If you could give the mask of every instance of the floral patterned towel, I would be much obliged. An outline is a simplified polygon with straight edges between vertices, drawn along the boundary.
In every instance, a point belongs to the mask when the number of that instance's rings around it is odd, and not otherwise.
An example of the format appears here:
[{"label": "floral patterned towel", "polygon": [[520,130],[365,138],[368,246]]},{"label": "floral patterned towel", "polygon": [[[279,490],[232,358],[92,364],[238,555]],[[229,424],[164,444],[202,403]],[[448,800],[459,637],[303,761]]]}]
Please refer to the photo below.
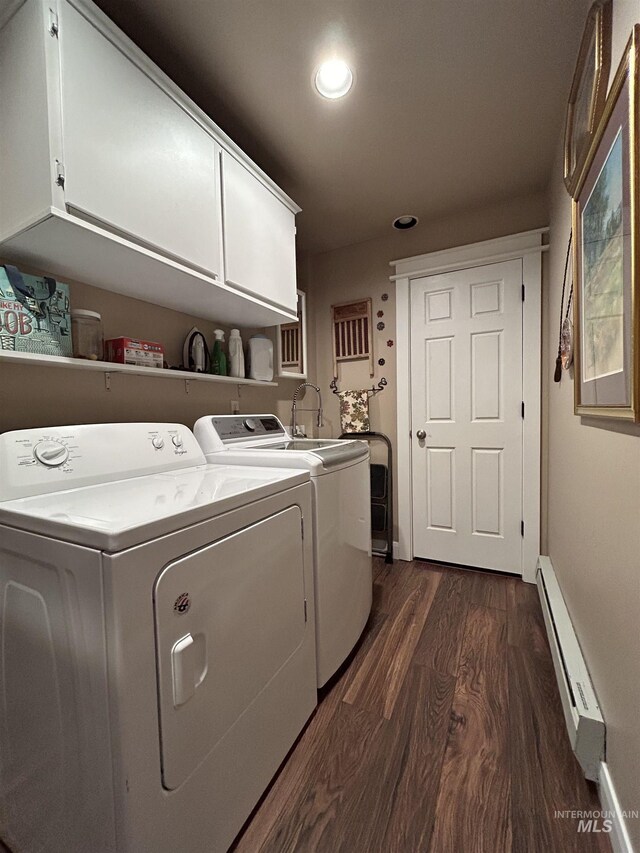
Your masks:
[{"label": "floral patterned towel", "polygon": [[341,427],[342,432],[370,432],[369,406],[369,395],[367,390],[351,390],[349,391],[339,392]]}]

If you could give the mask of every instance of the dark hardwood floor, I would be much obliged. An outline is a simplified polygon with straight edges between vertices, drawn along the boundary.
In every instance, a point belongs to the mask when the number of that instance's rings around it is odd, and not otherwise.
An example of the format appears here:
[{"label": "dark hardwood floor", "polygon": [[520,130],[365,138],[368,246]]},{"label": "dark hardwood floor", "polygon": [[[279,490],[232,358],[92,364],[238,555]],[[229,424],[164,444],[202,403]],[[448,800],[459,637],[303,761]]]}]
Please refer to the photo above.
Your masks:
[{"label": "dark hardwood floor", "polygon": [[606,835],[578,833],[578,820],[553,817],[555,811],[600,809],[595,787],[584,780],[569,745],[536,588],[515,579],[415,562],[387,564],[375,559],[374,608],[362,638],[347,664],[321,693],[320,704],[277,777],[233,847],[235,853],[313,853],[531,853],[611,850]]}]

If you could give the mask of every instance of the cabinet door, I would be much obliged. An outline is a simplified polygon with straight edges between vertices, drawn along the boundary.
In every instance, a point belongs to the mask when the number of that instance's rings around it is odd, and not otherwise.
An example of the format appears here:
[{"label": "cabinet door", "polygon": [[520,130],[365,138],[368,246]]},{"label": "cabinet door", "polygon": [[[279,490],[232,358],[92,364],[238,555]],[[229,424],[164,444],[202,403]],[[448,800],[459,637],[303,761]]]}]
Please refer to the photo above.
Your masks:
[{"label": "cabinet door", "polygon": [[154,249],[211,273],[220,276],[220,246],[219,147],[206,131],[122,51],[68,3],[60,3],[61,92],[64,144],[65,202],[68,208]]},{"label": "cabinet door", "polygon": [[274,193],[244,166],[224,150],[222,157],[223,218],[225,273],[227,284],[250,292],[258,297],[296,313],[297,300],[295,258],[295,216]]}]

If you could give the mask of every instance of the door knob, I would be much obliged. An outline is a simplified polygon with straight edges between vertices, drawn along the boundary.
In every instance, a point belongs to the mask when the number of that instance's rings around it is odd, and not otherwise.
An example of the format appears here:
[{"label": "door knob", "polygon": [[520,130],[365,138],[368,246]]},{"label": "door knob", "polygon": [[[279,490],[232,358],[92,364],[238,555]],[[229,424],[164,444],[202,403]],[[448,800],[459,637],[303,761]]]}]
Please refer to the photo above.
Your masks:
[{"label": "door knob", "polygon": [[418,430],[416,433],[417,438],[421,441],[425,440],[426,436],[426,431],[424,430]]}]

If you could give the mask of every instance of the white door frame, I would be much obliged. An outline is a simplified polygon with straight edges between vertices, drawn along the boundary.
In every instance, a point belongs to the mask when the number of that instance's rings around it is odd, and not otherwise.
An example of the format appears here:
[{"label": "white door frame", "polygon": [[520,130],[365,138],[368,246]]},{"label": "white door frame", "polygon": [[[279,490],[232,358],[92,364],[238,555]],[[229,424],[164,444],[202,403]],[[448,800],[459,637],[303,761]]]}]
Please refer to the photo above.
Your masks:
[{"label": "white door frame", "polygon": [[542,253],[549,248],[541,241],[549,229],[544,228],[391,262],[397,273],[389,278],[396,284],[396,371],[397,393],[397,457],[398,557],[403,560],[413,560],[412,501],[411,387],[410,292],[412,279],[513,259],[522,259],[525,296],[523,307],[523,400],[525,407],[523,430],[523,513],[524,529],[522,559],[523,580],[535,583],[536,562],[540,552],[541,398],[541,320],[542,298]]}]

